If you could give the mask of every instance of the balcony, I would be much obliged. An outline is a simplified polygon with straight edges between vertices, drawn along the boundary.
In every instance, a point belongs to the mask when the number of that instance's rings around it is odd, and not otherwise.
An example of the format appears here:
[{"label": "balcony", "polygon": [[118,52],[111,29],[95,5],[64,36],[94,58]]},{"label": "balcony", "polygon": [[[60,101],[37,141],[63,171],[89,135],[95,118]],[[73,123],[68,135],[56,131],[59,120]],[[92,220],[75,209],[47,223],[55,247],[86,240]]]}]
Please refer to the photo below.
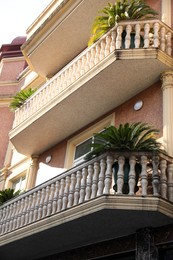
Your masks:
[{"label": "balcony", "polygon": [[[160,74],[166,70],[171,69],[173,65],[171,40],[173,31],[163,23],[158,20],[149,20],[145,21],[129,21],[121,22],[101,38],[92,46],[86,49],[61,70],[44,85],[20,108],[15,113],[15,119],[13,128],[10,132],[10,140],[19,152],[26,155],[37,154],[41,153],[69,136],[126,101],[156,82],[160,80]],[[133,41],[130,35],[131,31],[135,33]],[[122,37],[122,31],[126,31],[126,38]],[[131,44],[134,45],[132,49]],[[141,38],[143,39],[141,44]]]},{"label": "balcony", "polygon": [[[163,155],[157,156],[153,156],[150,154],[119,154],[112,152],[100,156],[73,168],[54,178],[11,200],[0,207],[0,254],[3,259],[33,259],[54,253],[66,251],[83,246],[135,233],[136,229],[149,226],[156,227],[171,224],[173,220],[173,159]],[[130,158],[130,171],[128,183],[129,189],[129,194],[123,194],[122,189],[124,172],[121,169],[124,162],[125,158]],[[134,166],[136,161],[140,162],[142,168],[138,184],[139,189],[135,194],[135,177]],[[113,178],[112,165],[114,161],[118,161],[119,167],[117,182],[117,193],[113,188],[114,182]]]}]

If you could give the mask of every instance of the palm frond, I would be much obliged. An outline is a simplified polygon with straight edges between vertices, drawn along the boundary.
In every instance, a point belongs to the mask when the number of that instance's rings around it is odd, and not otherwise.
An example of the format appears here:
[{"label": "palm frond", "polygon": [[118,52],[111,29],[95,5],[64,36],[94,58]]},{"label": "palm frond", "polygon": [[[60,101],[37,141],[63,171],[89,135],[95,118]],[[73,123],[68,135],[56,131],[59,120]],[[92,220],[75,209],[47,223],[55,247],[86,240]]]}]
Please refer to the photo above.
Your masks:
[{"label": "palm frond", "polygon": [[14,189],[8,188],[9,189],[1,190],[0,193],[0,205],[1,205],[7,201],[21,194],[22,193],[21,190],[15,191]]},{"label": "palm frond", "polygon": [[138,122],[136,123],[128,124],[130,123],[120,124],[117,128],[114,126],[110,126],[108,127],[102,132],[94,134],[94,141],[95,142],[90,145],[91,149],[91,152],[87,154],[86,158],[84,159],[89,159],[100,154],[109,150],[120,151],[130,151],[139,152],[141,151],[157,153],[163,152],[161,153],[166,153],[161,147],[161,143],[158,142],[157,139],[159,131],[156,129],[145,123]]},{"label": "palm frond", "polygon": [[12,102],[10,104],[10,108],[13,110],[15,110],[23,105],[27,99],[37,91],[37,89],[27,88],[29,89],[23,90],[22,90],[16,94],[13,98]]},{"label": "palm frond", "polygon": [[[91,36],[88,43],[88,46],[92,45],[97,40],[110,29],[116,25],[120,20],[146,19],[155,18],[158,14],[157,12],[148,5],[142,0],[115,0],[115,4],[109,3],[102,10],[98,11],[100,15],[95,18],[92,27],[91,32]],[[103,25],[105,29],[105,31],[103,31],[103,30]],[[99,32],[102,31],[102,33]]]}]

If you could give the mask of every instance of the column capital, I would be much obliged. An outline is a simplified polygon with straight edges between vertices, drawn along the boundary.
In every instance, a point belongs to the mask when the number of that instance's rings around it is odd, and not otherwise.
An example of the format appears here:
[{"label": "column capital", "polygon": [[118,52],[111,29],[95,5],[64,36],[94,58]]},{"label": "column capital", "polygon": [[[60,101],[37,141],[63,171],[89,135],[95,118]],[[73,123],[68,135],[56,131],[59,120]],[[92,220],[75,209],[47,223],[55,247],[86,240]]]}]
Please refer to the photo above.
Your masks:
[{"label": "column capital", "polygon": [[162,87],[162,91],[163,90],[167,88],[173,88],[173,70],[168,70],[164,72],[161,74]]}]

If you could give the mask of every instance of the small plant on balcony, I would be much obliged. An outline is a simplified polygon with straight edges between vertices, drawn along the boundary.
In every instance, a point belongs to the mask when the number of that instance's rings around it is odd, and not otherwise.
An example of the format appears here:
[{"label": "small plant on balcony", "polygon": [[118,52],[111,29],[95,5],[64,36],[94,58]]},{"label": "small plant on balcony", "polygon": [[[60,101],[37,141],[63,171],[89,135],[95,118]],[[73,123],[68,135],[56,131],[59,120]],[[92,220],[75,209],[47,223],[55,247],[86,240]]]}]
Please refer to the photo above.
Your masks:
[{"label": "small plant on balcony", "polygon": [[[164,149],[161,148],[161,143],[157,141],[157,137],[159,132],[158,130],[145,123],[138,122],[130,124],[131,123],[120,124],[119,127],[111,126],[108,127],[102,132],[94,134],[93,138],[94,142],[90,145],[91,151],[85,157],[85,159],[90,159],[103,153],[108,151],[112,151],[124,153],[129,152],[151,152],[155,155],[162,153],[166,153]],[[124,166],[124,180],[123,193],[129,193],[128,184],[128,178],[130,167],[129,160],[126,158]],[[115,183],[114,188],[117,192],[117,175],[119,167],[117,160],[113,165],[114,173],[114,181]],[[141,166],[138,161],[135,166],[136,180],[135,193],[138,189],[137,184],[139,176],[141,170]]]},{"label": "small plant on balcony", "polygon": [[117,0],[114,4],[110,3],[101,10],[98,12],[102,14],[98,16],[94,20],[91,31],[91,36],[88,42],[88,46],[90,46],[96,41],[110,29],[114,27],[116,24],[122,20],[128,20],[149,19],[154,18],[156,17],[158,13],[154,10],[142,0]]},{"label": "small plant on balcony", "polygon": [[113,126],[108,127],[102,132],[94,134],[94,141],[91,145],[91,152],[87,154],[86,159],[90,159],[91,158],[107,151],[113,150],[119,152],[152,152],[156,154],[162,152],[166,153],[161,147],[161,143],[157,141],[157,137],[160,130],[158,130],[145,123],[138,122],[130,124],[130,123],[121,124],[117,127]]},{"label": "small plant on balcony", "polygon": [[10,104],[10,108],[13,110],[15,110],[23,105],[28,98],[35,93],[37,89],[27,88],[29,89],[22,90],[16,94],[13,98],[12,102]]},{"label": "small plant on balcony", "polygon": [[9,189],[1,190],[0,193],[0,206],[9,200],[21,194],[22,193],[21,190],[15,191],[14,189],[8,188]]}]

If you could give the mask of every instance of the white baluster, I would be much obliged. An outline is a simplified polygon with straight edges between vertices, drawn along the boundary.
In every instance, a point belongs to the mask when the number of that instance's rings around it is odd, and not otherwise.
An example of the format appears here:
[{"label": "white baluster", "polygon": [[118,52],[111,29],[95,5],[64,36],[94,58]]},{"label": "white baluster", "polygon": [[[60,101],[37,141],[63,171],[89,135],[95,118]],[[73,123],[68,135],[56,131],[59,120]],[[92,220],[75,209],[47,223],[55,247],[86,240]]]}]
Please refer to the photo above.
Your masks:
[{"label": "white baluster", "polygon": [[116,49],[120,49],[122,45],[122,38],[123,26],[118,26],[117,29],[116,45]]},{"label": "white baluster", "polygon": [[34,192],[32,196],[31,205],[31,206],[29,214],[29,222],[27,223],[31,223],[33,221],[34,211],[35,206],[36,202],[36,192]]},{"label": "white baluster", "polygon": [[100,57],[99,59],[100,55],[100,43],[97,43],[96,48],[96,52],[94,62],[96,64],[100,61]]},{"label": "white baluster", "polygon": [[116,33],[115,29],[111,31],[111,41],[110,48],[110,52],[114,51],[116,48]]},{"label": "white baluster", "polygon": [[55,186],[55,190],[53,199],[52,214],[54,214],[57,210],[57,204],[59,192],[60,186],[60,182],[58,181],[56,181]]},{"label": "white baluster", "polygon": [[[6,224],[5,232],[6,234],[9,230],[9,226],[12,213],[13,206],[11,203],[9,206],[9,212]],[[0,223],[1,228],[2,226],[2,224]]]},{"label": "white baluster", "polygon": [[125,158],[124,156],[120,156],[118,159],[118,163],[119,167],[117,175],[117,190],[116,194],[121,195],[122,193],[122,191],[124,183],[124,168],[123,170],[125,162]]},{"label": "white baluster", "polygon": [[[24,205],[23,210],[21,216],[21,222],[20,227],[23,227],[25,222],[25,217],[27,209],[28,203],[28,201],[29,199],[27,195],[24,199]],[[10,230],[10,227],[9,228]]]},{"label": "white baluster", "polygon": [[13,221],[13,225],[12,230],[15,230],[17,225],[18,211],[19,213],[21,201],[19,200],[18,199],[16,206],[16,210]]},{"label": "white baluster", "polygon": [[129,188],[129,195],[134,195],[135,191],[136,179],[135,167],[136,163],[136,158],[135,156],[131,156],[129,159],[130,168],[129,177],[129,182],[128,180]]},{"label": "white baluster", "polygon": [[76,79],[80,79],[78,78],[83,74],[84,70],[82,72],[82,62],[80,58],[77,62],[77,66],[76,75]]},{"label": "white baluster", "polygon": [[149,48],[150,40],[149,33],[150,29],[150,25],[148,23],[144,25],[144,48]]},{"label": "white baluster", "polygon": [[13,205],[11,217],[9,225],[9,230],[10,232],[13,228],[13,221],[15,214],[17,204],[16,206],[16,204],[18,203],[14,202]]},{"label": "white baluster", "polygon": [[110,192],[112,181],[112,171],[113,157],[109,155],[108,154],[106,162],[107,166],[105,174],[105,181],[104,194],[110,194]]},{"label": "white baluster", "polygon": [[67,89],[65,88],[67,87],[71,84],[71,80],[73,71],[72,70],[72,66],[69,67],[69,68],[65,70],[65,78],[63,86],[63,89]]},{"label": "white baluster", "polygon": [[153,167],[152,182],[153,190],[153,194],[154,196],[158,196],[159,194],[159,176],[158,172],[159,158],[158,156],[153,156],[152,161]]},{"label": "white baluster", "polygon": [[82,58],[81,72],[81,76],[82,75],[87,71],[86,66],[86,55],[83,55]]},{"label": "white baluster", "polygon": [[4,207],[3,209],[2,218],[2,222],[1,226],[2,224],[2,229],[1,233],[4,234],[6,227],[6,217],[7,211],[7,207]]},{"label": "white baluster", "polygon": [[50,216],[52,211],[53,197],[54,197],[55,185],[53,182],[50,187],[50,194],[47,207],[47,215],[45,216]]},{"label": "white baluster", "polygon": [[49,199],[50,191],[50,186],[47,186],[46,189],[46,195],[44,200],[42,214],[42,218],[46,217],[47,213],[47,208]]},{"label": "white baluster", "polygon": [[82,174],[81,185],[80,192],[79,203],[82,203],[84,201],[85,195],[86,182],[87,174],[87,169],[85,168],[82,169]]},{"label": "white baluster", "polygon": [[147,173],[147,156],[141,156],[141,164],[142,168],[141,175],[141,182],[142,192],[142,196],[147,196],[147,188],[148,184]]},{"label": "white baluster", "polygon": [[100,43],[101,47],[100,50],[100,54],[99,59],[102,60],[105,56],[105,48],[106,44],[105,43],[105,39],[102,39]]},{"label": "white baluster", "polygon": [[154,47],[157,48],[159,47],[159,26],[160,28],[159,23],[154,23],[154,28],[153,26],[154,30]]},{"label": "white baluster", "polygon": [[70,181],[70,176],[67,176],[65,180],[65,186],[62,202],[62,210],[65,210],[67,208],[68,200],[69,191]]},{"label": "white baluster", "polygon": [[161,160],[160,165],[161,174],[160,176],[161,196],[166,199],[167,199],[167,178],[166,174],[167,164],[166,160]]},{"label": "white baluster", "polygon": [[6,208],[6,214],[4,215],[3,224],[1,224],[0,225],[2,225],[2,229],[4,233],[6,233],[8,229],[9,224],[10,210],[10,206],[9,204]]},{"label": "white baluster", "polygon": [[43,206],[46,192],[46,189],[44,188],[42,188],[41,193],[40,203],[38,209],[38,216],[37,220],[40,220],[42,217]]},{"label": "white baluster", "polygon": [[110,53],[110,47],[111,37],[110,33],[106,36],[106,40],[105,51],[105,56],[108,56]]},{"label": "white baluster", "polygon": [[94,164],[94,171],[93,178],[92,189],[91,198],[95,198],[97,194],[98,188],[98,183],[99,169],[99,164],[100,163],[96,162]]},{"label": "white baluster", "polygon": [[165,52],[166,46],[166,41],[165,39],[166,35],[165,37],[166,31],[165,27],[162,27],[160,31],[160,49]]},{"label": "white baluster", "polygon": [[56,92],[58,95],[61,91],[61,79],[60,74],[57,78]]},{"label": "white baluster", "polygon": [[41,190],[38,190],[36,197],[36,202],[34,212],[33,218],[33,222],[35,222],[37,220],[38,216],[38,211],[41,197]]},{"label": "white baluster", "polygon": [[61,179],[60,184],[60,188],[58,198],[57,208],[57,212],[59,212],[62,208],[62,200],[64,192],[65,182],[65,180],[63,179]]},{"label": "white baluster", "polygon": [[130,48],[131,40],[131,36],[132,26],[131,25],[127,25],[126,30],[125,45],[125,49],[129,49]]},{"label": "white baluster", "polygon": [[20,226],[21,222],[21,218],[24,205],[24,197],[23,199],[22,197],[21,202],[18,214],[16,228],[17,230]]},{"label": "white baluster", "polygon": [[69,82],[69,71],[67,68],[63,73],[63,79],[62,90],[66,89],[67,85]]},{"label": "white baluster", "polygon": [[96,55],[95,49],[93,46],[91,49],[90,65],[89,65],[91,69],[95,64],[95,60],[94,62],[95,58],[95,53]]},{"label": "white baluster", "polygon": [[75,187],[74,198],[74,205],[77,205],[79,200],[79,197],[80,187],[82,175],[81,171],[77,171],[77,179]]},{"label": "white baluster", "polygon": [[71,207],[73,205],[74,199],[74,195],[76,180],[76,173],[72,173],[71,177],[71,181],[69,191],[68,202],[67,207]]},{"label": "white baluster", "polygon": [[168,167],[168,197],[169,201],[173,202],[173,164],[169,164]]},{"label": "white baluster", "polygon": [[172,34],[173,33],[169,32],[167,34],[166,48],[166,53],[171,56],[172,54],[172,46],[171,42],[172,38]]},{"label": "white baluster", "polygon": [[93,167],[94,166],[90,165],[89,164],[88,169],[87,183],[86,186],[86,193],[85,200],[89,200],[91,195],[91,189],[92,181],[93,171]]},{"label": "white baluster", "polygon": [[98,185],[98,192],[97,194],[98,196],[103,194],[104,184],[105,175],[106,167],[106,163],[105,159],[101,159],[100,164],[100,171]]},{"label": "white baluster", "polygon": [[141,28],[140,24],[136,24],[135,27],[135,48],[139,48],[140,46],[140,34]]},{"label": "white baluster", "polygon": [[24,225],[27,225],[29,222],[29,215],[32,201],[32,195],[29,195],[28,204],[25,216],[25,221]]},{"label": "white baluster", "polygon": [[86,54],[86,58],[85,67],[85,72],[87,72],[90,68],[90,52],[89,50]]}]

